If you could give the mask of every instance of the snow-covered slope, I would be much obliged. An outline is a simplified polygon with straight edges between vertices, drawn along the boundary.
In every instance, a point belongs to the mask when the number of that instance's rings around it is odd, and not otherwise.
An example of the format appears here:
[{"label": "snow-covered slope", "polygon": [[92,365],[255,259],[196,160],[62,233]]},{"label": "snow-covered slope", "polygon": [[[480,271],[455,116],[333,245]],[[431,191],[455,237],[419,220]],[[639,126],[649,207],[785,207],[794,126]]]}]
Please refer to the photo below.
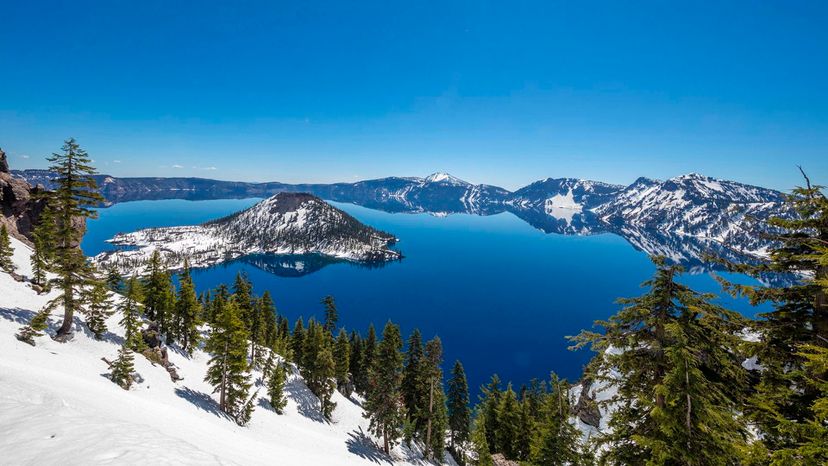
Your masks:
[{"label": "snow-covered slope", "polygon": [[318,254],[346,260],[365,262],[380,262],[401,258],[400,253],[388,247],[397,240],[391,235],[362,224],[351,216],[310,194],[296,193],[279,193],[245,210],[224,218],[199,225],[144,229],[136,232],[116,235],[110,242],[130,248],[99,254],[94,260],[103,265],[114,264],[122,270],[139,271],[152,252],[158,250],[171,268],[179,268],[187,258],[193,267],[207,266],[244,255],[268,253],[277,254]]},{"label": "snow-covered slope", "polygon": [[[166,370],[136,354],[135,367],[143,380],[126,392],[106,378],[107,366],[100,358],[114,359],[124,338],[116,315],[108,320],[109,332],[101,342],[92,339],[81,323],[76,320],[74,341],[60,344],[45,336],[37,338],[35,347],[19,342],[13,336],[55,292],[39,296],[26,284],[14,281],[8,274],[0,272],[0,453],[0,463],[12,465],[33,464],[105,464],[374,465],[378,464],[425,465],[417,451],[398,446],[389,458],[376,448],[367,431],[368,424],[358,403],[335,392],[333,401],[337,403],[332,422],[325,421],[319,413],[317,400],[294,369],[286,385],[288,404],[283,415],[278,415],[270,408],[261,390],[251,422],[243,428],[220,414],[210,386],[203,382],[208,355],[198,349],[190,359],[173,350],[169,351],[170,360],[184,379],[173,383]],[[28,267],[30,250],[13,238],[16,262],[22,275],[30,274]],[[55,316],[50,322],[53,330],[59,323]]]}]

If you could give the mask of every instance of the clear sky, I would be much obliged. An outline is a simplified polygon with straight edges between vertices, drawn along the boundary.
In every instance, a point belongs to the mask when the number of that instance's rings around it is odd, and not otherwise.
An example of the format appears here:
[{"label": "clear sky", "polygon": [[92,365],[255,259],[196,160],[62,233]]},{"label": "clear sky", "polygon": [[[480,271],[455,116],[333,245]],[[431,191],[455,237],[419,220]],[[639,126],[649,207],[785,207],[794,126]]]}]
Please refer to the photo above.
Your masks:
[{"label": "clear sky", "polygon": [[55,2],[0,0],[0,143],[15,168],[35,168],[69,136],[75,136],[96,161],[100,171],[119,176],[196,176],[257,181],[328,182],[447,171],[464,179],[515,188],[541,178],[571,176],[628,184],[639,176],[666,178],[692,171],[782,189],[800,183],[795,165],[802,164],[817,182],[828,183],[828,2],[671,2],[378,1],[294,2],[77,1]]}]

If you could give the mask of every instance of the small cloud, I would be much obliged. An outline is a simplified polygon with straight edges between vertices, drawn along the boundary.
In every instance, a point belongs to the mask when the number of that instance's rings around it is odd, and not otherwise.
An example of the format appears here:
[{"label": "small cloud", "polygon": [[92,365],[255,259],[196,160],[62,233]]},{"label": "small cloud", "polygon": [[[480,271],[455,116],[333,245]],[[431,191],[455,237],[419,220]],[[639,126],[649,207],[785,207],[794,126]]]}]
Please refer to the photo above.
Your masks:
[{"label": "small cloud", "polygon": [[201,169],[206,170],[217,170],[217,167],[213,166],[207,166],[209,167],[204,167]]},{"label": "small cloud", "polygon": [[172,168],[180,169],[181,168],[185,168],[181,165],[179,164],[176,164],[172,165]]},{"label": "small cloud", "polygon": [[121,163],[121,160],[113,160],[112,163],[117,163],[115,164],[120,163]]},{"label": "small cloud", "polygon": [[21,158],[25,159],[29,159],[31,157],[28,155],[20,155]]}]

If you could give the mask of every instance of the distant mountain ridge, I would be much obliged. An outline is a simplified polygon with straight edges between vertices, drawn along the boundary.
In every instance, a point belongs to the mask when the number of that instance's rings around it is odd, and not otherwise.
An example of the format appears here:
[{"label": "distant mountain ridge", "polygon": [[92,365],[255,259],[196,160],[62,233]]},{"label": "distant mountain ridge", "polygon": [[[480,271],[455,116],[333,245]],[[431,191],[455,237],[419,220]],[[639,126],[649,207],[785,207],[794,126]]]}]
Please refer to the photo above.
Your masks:
[{"label": "distant mountain ridge", "polygon": [[[784,194],[778,191],[726,180],[720,180],[693,173],[664,180],[640,178],[628,186],[571,178],[547,178],[513,191],[491,185],[470,183],[446,173],[439,172],[426,177],[392,177],[348,183],[319,184],[253,183],[224,181],[195,178],[117,178],[106,175],[96,175],[101,192],[109,203],[155,199],[188,199],[192,200],[253,197],[267,197],[279,192],[307,192],[327,200],[349,203],[390,212],[425,212],[439,215],[457,213],[488,215],[509,212],[547,233],[578,235],[614,233],[624,237],[634,246],[650,254],[665,255],[675,261],[697,266],[703,264],[703,254],[712,253],[731,258],[755,258],[763,255],[770,243],[763,235],[767,230],[763,221],[773,216],[791,216],[784,203]],[[12,172],[33,184],[49,185],[50,174],[43,170],[25,170]]]}]

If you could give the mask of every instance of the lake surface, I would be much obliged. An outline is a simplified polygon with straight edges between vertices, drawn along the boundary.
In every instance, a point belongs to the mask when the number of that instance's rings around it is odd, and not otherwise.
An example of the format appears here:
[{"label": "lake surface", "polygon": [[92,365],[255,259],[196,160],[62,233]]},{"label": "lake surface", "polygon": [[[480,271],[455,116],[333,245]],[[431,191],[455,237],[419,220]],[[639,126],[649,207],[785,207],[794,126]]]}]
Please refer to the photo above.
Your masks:
[{"label": "lake surface", "polygon": [[[270,289],[279,313],[290,319],[291,327],[297,317],[322,319],[324,315],[320,300],[328,294],[335,296],[342,326],[364,333],[371,322],[380,333],[387,319],[400,324],[405,339],[416,326],[427,340],[437,335],[443,340],[446,374],[457,358],[464,364],[473,394],[494,372],[517,387],[533,378],[547,379],[552,370],[574,382],[592,355],[589,351],[570,352],[565,337],[591,327],[594,320],[607,318],[618,310],[615,298],[641,295],[640,283],[650,277],[655,269],[647,256],[616,235],[606,234],[591,236],[567,236],[543,233],[509,213],[486,216],[463,214],[444,216],[388,213],[348,204],[332,203],[365,223],[396,235],[405,259],[375,269],[343,262],[329,263],[313,258],[287,258],[259,257],[192,271],[198,291],[211,289],[222,283],[231,284],[238,271],[248,273],[257,294]],[[259,199],[195,201],[173,200],[128,202],[99,210],[99,218],[90,222],[82,246],[88,256],[112,248],[104,241],[119,233],[149,227],[193,224],[223,216],[255,204]],[[708,274],[688,275],[683,280],[698,291],[721,293],[716,281]],[[749,316],[758,312],[744,301],[724,297],[718,302]]]}]

